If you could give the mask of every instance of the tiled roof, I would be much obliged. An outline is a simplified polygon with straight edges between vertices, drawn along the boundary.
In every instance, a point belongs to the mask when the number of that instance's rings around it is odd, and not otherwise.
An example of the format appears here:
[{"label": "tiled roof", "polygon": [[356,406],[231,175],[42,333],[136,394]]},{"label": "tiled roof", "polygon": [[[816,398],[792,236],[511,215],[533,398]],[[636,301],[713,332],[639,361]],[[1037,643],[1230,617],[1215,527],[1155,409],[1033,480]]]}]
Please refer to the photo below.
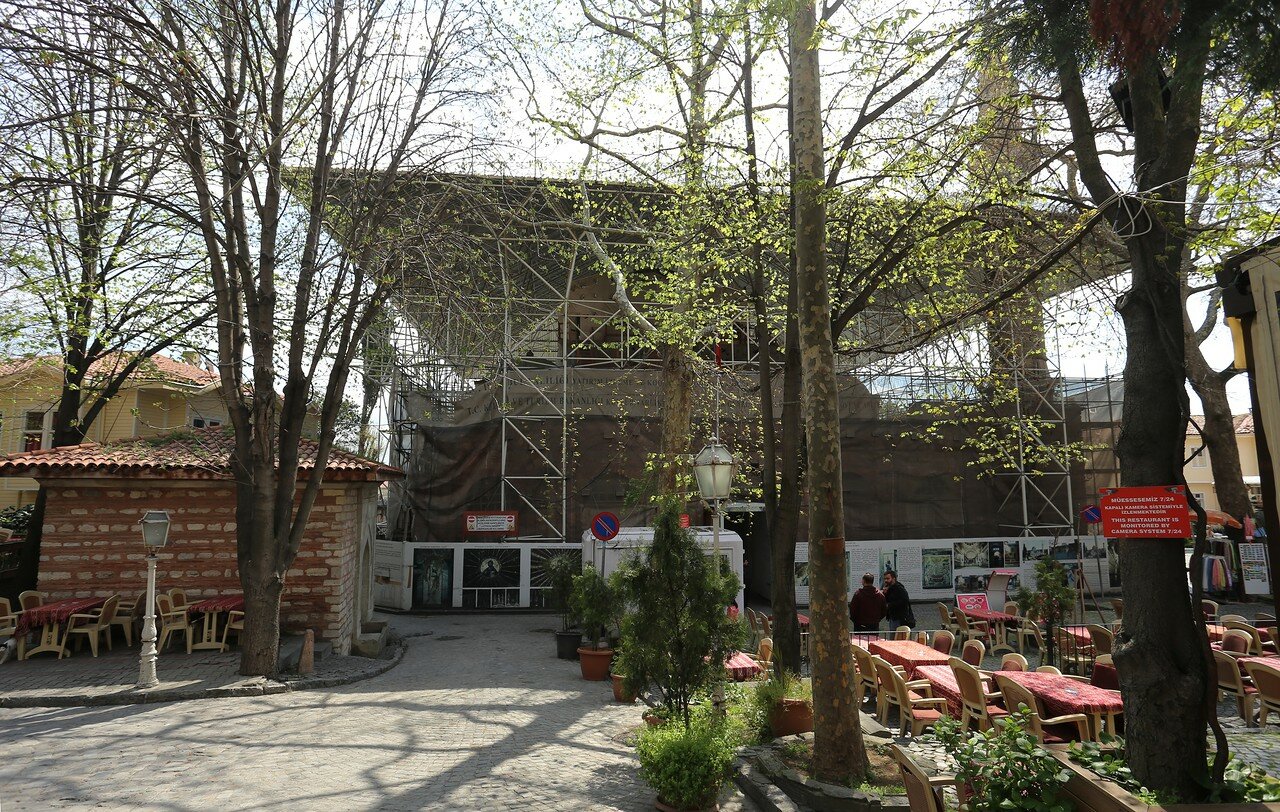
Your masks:
[{"label": "tiled roof", "polygon": [[[0,458],[0,476],[59,477],[108,477],[198,479],[225,479],[231,477],[229,463],[234,442],[232,429],[228,426],[178,431],[164,436],[122,440],[102,445],[90,442],[78,445],[20,453]],[[376,481],[401,478],[404,474],[399,469],[343,451],[332,449],[326,467],[325,480]],[[314,441],[304,439],[300,446],[300,473],[313,469],[317,445]]]},{"label": "tiled roof", "polygon": [[[130,377],[133,382],[156,381],[181,385],[202,387],[219,382],[219,373],[162,355],[156,355],[141,362],[138,368]],[[24,371],[44,369],[60,377],[62,360],[59,356],[35,356],[31,357],[0,360],[0,378]],[[101,358],[90,367],[88,376],[90,380],[107,376],[117,369],[124,367],[132,358],[122,353],[112,353]]]},{"label": "tiled roof", "polygon": [[[1237,434],[1255,434],[1254,420],[1252,412],[1237,415],[1233,415],[1233,419],[1234,432]],[[1193,415],[1187,427],[1187,435],[1199,435],[1195,425],[1203,426],[1205,417],[1202,415]]]}]

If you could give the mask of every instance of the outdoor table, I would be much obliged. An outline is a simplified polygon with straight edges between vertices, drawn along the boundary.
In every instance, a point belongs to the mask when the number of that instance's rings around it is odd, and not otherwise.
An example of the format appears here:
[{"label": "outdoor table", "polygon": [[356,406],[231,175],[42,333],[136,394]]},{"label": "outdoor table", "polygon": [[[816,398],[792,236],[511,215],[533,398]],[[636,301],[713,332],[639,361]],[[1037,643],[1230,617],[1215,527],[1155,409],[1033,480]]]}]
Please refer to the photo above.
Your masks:
[{"label": "outdoor table", "polygon": [[[48,603],[25,610],[19,615],[16,632],[19,642],[19,659],[25,659],[35,654],[45,652],[62,652],[61,626],[74,614],[86,612],[103,606],[106,602],[107,598],[70,598]],[[37,626],[42,627],[39,637],[39,645],[29,650],[25,648],[26,636]]]},{"label": "outdoor table", "polygon": [[1075,626],[1066,626],[1062,628],[1074,638],[1078,646],[1088,646],[1092,645],[1092,637],[1086,626],[1073,625]]},{"label": "outdoor table", "polygon": [[870,652],[881,657],[891,664],[901,666],[905,669],[909,678],[914,679],[916,670],[921,666],[934,665],[946,665],[950,659],[949,655],[941,653],[930,647],[918,643],[912,640],[877,640],[869,642],[867,647]]},{"label": "outdoor table", "polygon": [[733,681],[738,682],[751,679],[765,670],[746,653],[739,651],[734,651],[725,663],[725,668],[729,673]]},{"label": "outdoor table", "polygon": [[806,615],[801,613],[797,613],[797,618],[799,626],[806,627],[810,625],[810,618]]},{"label": "outdoor table", "polygon": [[[945,698],[949,712],[954,718],[960,718],[963,712],[962,695],[953,670],[949,665],[929,665],[917,667],[914,678],[927,680],[933,689],[934,696]],[[984,689],[990,691],[989,678],[983,677]]]},{"label": "outdoor table", "polygon": [[1246,662],[1263,662],[1275,666],[1280,667],[1280,655],[1271,654],[1260,655],[1254,655],[1235,658],[1242,676],[1248,676],[1245,666]]},{"label": "outdoor table", "polygon": [[203,621],[199,640],[192,645],[192,650],[224,650],[224,646],[218,637],[218,615],[232,611],[244,611],[244,597],[240,594],[232,594],[205,599],[187,606],[187,614],[203,613]]},{"label": "outdoor table", "polygon": [[1123,703],[1119,692],[1104,689],[1055,674],[1036,672],[1000,672],[1011,680],[1025,688],[1042,701],[1048,714],[1053,717],[1079,713],[1089,716],[1091,735],[1095,740],[1102,729],[1104,718],[1108,732],[1116,733],[1116,717],[1123,713]]},{"label": "outdoor table", "polygon": [[881,639],[878,634],[870,633],[850,633],[850,640],[851,644],[867,650],[870,643]]},{"label": "outdoor table", "polygon": [[[1206,628],[1208,639],[1212,642],[1221,642],[1227,630],[1226,626],[1219,624],[1206,623]],[[1265,629],[1259,627],[1257,630],[1264,647],[1272,642],[1269,632]]]},{"label": "outdoor table", "polygon": [[997,611],[973,609],[960,609],[966,616],[981,621],[987,622],[992,635],[993,645],[990,653],[995,654],[1003,650],[1012,652],[1017,650],[1007,642],[1007,628],[1010,623],[1015,624],[1020,620],[1017,616]]}]

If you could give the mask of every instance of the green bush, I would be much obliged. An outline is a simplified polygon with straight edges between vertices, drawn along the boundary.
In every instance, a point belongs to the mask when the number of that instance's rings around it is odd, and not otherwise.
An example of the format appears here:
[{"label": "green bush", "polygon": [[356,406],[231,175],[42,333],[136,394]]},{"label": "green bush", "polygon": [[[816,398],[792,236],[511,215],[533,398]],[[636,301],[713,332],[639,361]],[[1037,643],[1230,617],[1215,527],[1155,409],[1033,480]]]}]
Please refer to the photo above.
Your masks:
[{"label": "green bush", "polygon": [[6,528],[12,530],[15,536],[25,536],[34,511],[34,503],[23,506],[11,506],[0,509],[0,528]]},{"label": "green bush", "polygon": [[546,560],[545,569],[548,580],[550,595],[550,606],[560,617],[562,631],[570,631],[575,621],[571,600],[573,595],[573,583],[575,575],[581,572],[581,563],[577,554],[555,554]]},{"label": "green bush", "polygon": [[[1179,799],[1144,788],[1133,775],[1126,763],[1123,738],[1104,736],[1102,743],[1088,742],[1074,743],[1069,746],[1068,753],[1071,760],[1114,782],[1143,801],[1152,805],[1177,803]],[[1280,781],[1270,776],[1260,767],[1232,758],[1226,767],[1223,783],[1213,786],[1207,799],[1211,803],[1251,803],[1280,801]]]},{"label": "green bush", "polygon": [[1041,812],[1069,812],[1075,807],[1065,796],[1065,786],[1071,775],[1069,770],[1041,747],[1029,730],[1029,712],[1022,706],[989,730],[973,734],[963,729],[957,720],[944,716],[935,727],[936,734],[946,751],[957,763],[956,781],[971,788],[973,796],[961,809],[967,812],[1003,812],[1007,810],[1037,810]]},{"label": "green bush", "polygon": [[673,724],[644,728],[639,735],[636,746],[641,776],[656,792],[661,801],[681,809],[699,809],[711,806],[729,772],[736,754],[729,730],[712,719],[699,714],[693,718],[688,726]]},{"label": "green bush", "polygon": [[723,665],[729,655],[745,643],[745,626],[725,611],[740,589],[736,574],[721,571],[715,557],[709,557],[689,530],[680,526],[680,506],[672,499],[663,500],[654,527],[654,540],[640,557],[617,570],[614,583],[626,612],[621,623],[623,658],[618,667],[625,676],[628,689],[637,696],[653,687],[673,718],[680,716],[687,722],[694,697],[727,678]]},{"label": "green bush", "polygon": [[773,738],[768,719],[771,712],[785,699],[799,699],[812,703],[811,687],[787,670],[783,670],[780,675],[758,684],[752,697],[752,710],[748,715],[749,722],[756,727],[759,736],[763,739]]},{"label": "green bush", "polygon": [[610,584],[593,566],[587,566],[578,574],[573,577],[570,604],[573,615],[581,622],[585,634],[591,641],[591,647],[595,649],[601,648],[601,641],[617,627],[617,619],[619,604],[618,598]]}]

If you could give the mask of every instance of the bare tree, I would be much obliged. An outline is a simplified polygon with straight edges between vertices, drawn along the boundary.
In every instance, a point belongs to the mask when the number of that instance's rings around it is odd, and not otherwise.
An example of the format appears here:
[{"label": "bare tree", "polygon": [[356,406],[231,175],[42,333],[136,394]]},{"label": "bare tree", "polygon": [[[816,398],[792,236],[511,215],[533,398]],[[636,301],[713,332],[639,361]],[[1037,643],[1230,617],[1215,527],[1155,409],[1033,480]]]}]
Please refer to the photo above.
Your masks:
[{"label": "bare tree", "polygon": [[[31,364],[46,364],[61,378],[51,430],[54,447],[79,443],[120,388],[159,352],[188,340],[192,331],[212,317],[212,294],[204,280],[203,250],[187,213],[162,202],[173,186],[173,160],[150,112],[130,104],[124,83],[138,77],[137,63],[123,56],[122,29],[107,16],[72,17],[64,8],[41,14],[25,5],[6,7],[0,33],[0,246],[4,258],[0,272],[14,304],[7,317],[20,320],[16,338],[7,344],[7,354],[28,357]],[[45,495],[40,489],[19,577],[19,588],[35,587]],[[115,60],[120,79],[81,70],[76,61],[59,56],[70,51]],[[33,43],[25,31],[39,27],[44,44]]]},{"label": "bare tree", "polygon": [[[94,14],[120,27],[130,62],[144,66],[123,87],[160,122],[173,145],[206,255],[216,301],[219,372],[235,443],[231,464],[236,485],[238,565],[247,604],[241,674],[272,674],[277,668],[280,597],[320,489],[351,365],[401,266],[387,234],[413,205],[391,192],[397,182],[467,154],[476,144],[467,125],[486,86],[479,46],[484,34],[480,20],[465,4],[368,1],[296,4],[287,2],[108,2],[93,6]],[[72,51],[67,57],[96,76],[117,77],[121,57]],[[311,406],[317,402],[315,459],[301,460],[300,444]],[[29,40],[43,45],[44,34],[38,29],[24,31]],[[297,473],[304,462],[313,464],[304,479]]]}]

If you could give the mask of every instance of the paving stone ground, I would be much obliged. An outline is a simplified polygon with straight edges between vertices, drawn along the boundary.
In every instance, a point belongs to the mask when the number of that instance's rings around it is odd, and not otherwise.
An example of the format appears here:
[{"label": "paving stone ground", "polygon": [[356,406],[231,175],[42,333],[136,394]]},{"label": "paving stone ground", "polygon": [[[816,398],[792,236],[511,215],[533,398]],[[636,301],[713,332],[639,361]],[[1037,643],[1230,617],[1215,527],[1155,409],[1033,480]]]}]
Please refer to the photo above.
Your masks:
[{"label": "paving stone ground", "polygon": [[314,671],[306,676],[286,675],[277,680],[243,677],[238,674],[239,656],[237,652],[196,651],[189,655],[177,648],[161,653],[157,665],[163,684],[149,691],[140,692],[135,689],[139,668],[139,647],[127,648],[118,640],[114,652],[102,651],[97,658],[91,657],[87,649],[61,661],[51,652],[21,661],[12,659],[0,666],[0,707],[117,704],[171,698],[279,692],[326,686],[370,676],[391,666],[391,661],[352,656],[328,655],[316,661]]},{"label": "paving stone ground", "polygon": [[[556,660],[547,617],[496,615],[393,619],[393,627],[410,638],[405,660],[385,674],[346,686],[278,695],[108,707],[0,709],[0,802],[5,812],[31,809],[288,810],[652,810],[653,793],[641,783],[626,735],[640,723],[641,706],[614,704],[608,683],[582,682],[576,662]],[[756,807],[730,790],[721,809],[753,811]]]}]

